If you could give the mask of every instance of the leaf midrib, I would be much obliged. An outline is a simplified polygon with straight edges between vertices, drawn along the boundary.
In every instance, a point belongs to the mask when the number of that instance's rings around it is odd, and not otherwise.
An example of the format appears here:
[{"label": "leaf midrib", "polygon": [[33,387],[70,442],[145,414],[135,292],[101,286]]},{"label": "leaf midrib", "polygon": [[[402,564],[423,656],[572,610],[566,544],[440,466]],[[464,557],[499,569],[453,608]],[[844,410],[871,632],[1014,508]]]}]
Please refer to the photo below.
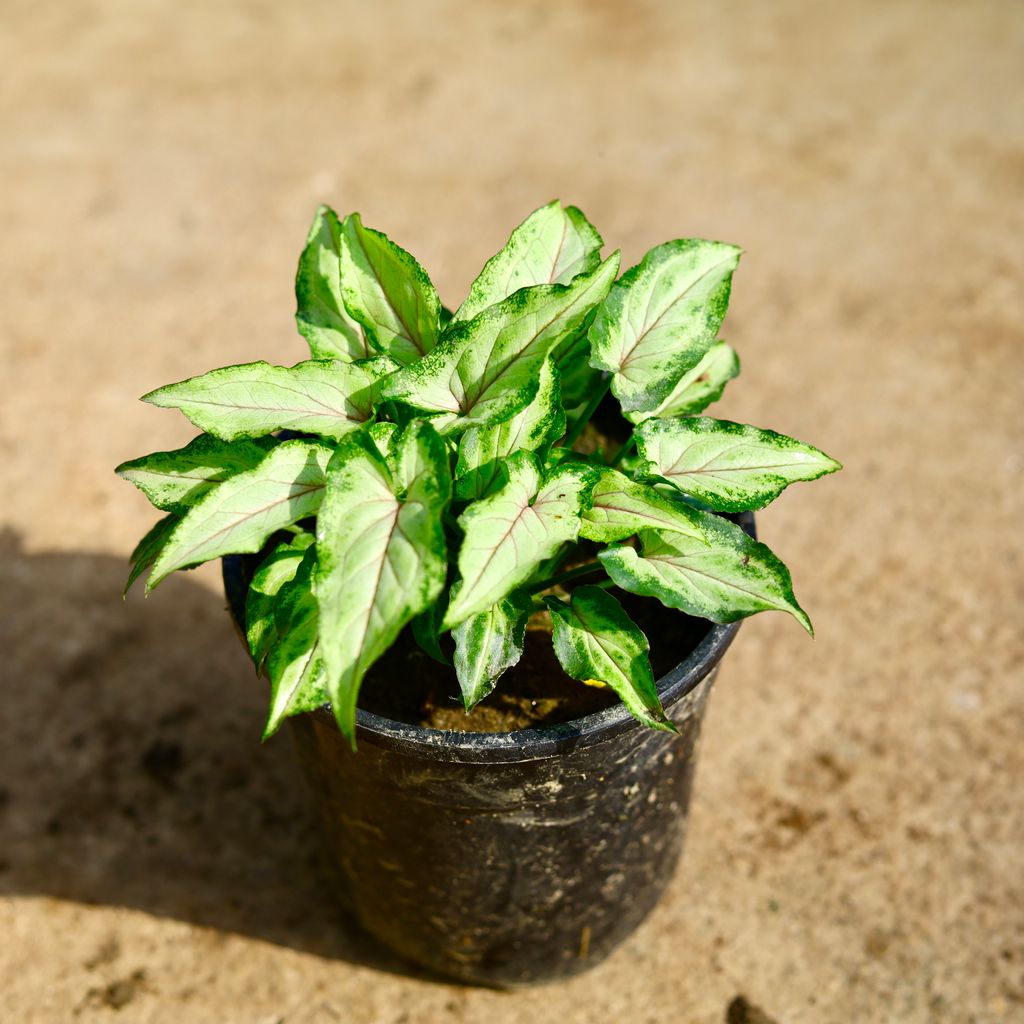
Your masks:
[{"label": "leaf midrib", "polygon": [[152,469],[136,470],[128,471],[140,478],[152,477],[157,482],[188,480],[200,482],[220,483],[234,475],[238,467],[219,467],[208,475],[197,475],[193,473],[182,472],[180,473],[169,470],[160,471]]},{"label": "leaf midrib", "polygon": [[[624,515],[647,520],[663,525],[668,522],[674,527],[681,526],[686,517],[681,513],[677,519],[672,513],[676,510],[662,509],[655,505],[650,506],[651,511],[639,511],[635,509],[609,504],[604,501],[605,494],[601,494],[595,498],[590,511],[599,509],[611,512],[618,512]],[[620,496],[629,500],[630,496],[626,491],[620,490],[605,493],[613,496]],[[697,533],[698,529],[695,525],[685,524]],[[661,513],[663,518],[657,518],[653,512]],[[677,532],[686,533],[682,529]],[[636,498],[637,502],[644,499]]]},{"label": "leaf midrib", "polygon": [[[242,523],[285,503],[297,498],[301,498],[324,488],[325,483],[319,483],[298,491],[290,492],[284,497],[276,500],[258,509],[253,510],[211,534],[206,534],[201,542],[197,542],[183,551],[183,553],[193,554],[198,548],[208,545],[211,541],[228,533]],[[274,481],[260,481],[260,483],[268,483]]]},{"label": "leaf midrib", "polygon": [[655,289],[653,287],[648,297],[647,308],[644,315],[643,327],[639,333],[634,333],[634,340],[632,345],[620,360],[619,372],[623,371],[628,365],[634,353],[646,337],[658,327],[663,319],[702,281],[711,273],[727,263],[733,257],[729,255],[710,266],[691,282],[685,288],[658,316],[653,323],[647,324]]},{"label": "leaf midrib", "polygon": [[[401,310],[393,304],[384,287],[382,269],[382,265],[375,263],[367,247],[364,243],[360,231],[356,231],[355,234],[361,250],[374,274],[375,279],[387,306],[391,311],[406,334],[397,336],[410,343],[421,357],[426,354],[426,350],[416,337],[405,318]],[[414,288],[412,297],[415,304],[419,309],[420,301],[418,290]]]},{"label": "leaf midrib", "polygon": [[[309,398],[312,405],[319,406],[324,412],[318,412],[313,408],[295,408],[284,406],[255,405],[239,401],[221,401],[199,397],[184,398],[179,400],[186,405],[198,405],[221,408],[261,412],[271,415],[281,412],[315,416],[325,416],[353,421],[352,417],[307,392],[295,387],[275,381],[257,380],[248,386],[269,387],[292,393],[302,397]],[[318,381],[313,385],[331,388],[340,395],[344,404],[347,397],[341,389],[326,381]],[[245,386],[246,382],[238,380],[228,383]]]},{"label": "leaf midrib", "polygon": [[[605,645],[602,634],[591,626],[584,615],[577,606],[570,609],[578,620],[589,638],[601,651],[612,665],[624,682],[628,684],[632,683],[614,657],[610,650]],[[628,653],[622,645],[616,645],[618,650],[628,657]]]},{"label": "leaf midrib", "polygon": [[[370,626],[370,623],[380,590],[385,564],[387,563],[392,541],[398,526],[398,519],[402,504],[395,498],[395,503],[389,514],[391,518],[391,524],[378,562],[377,575],[372,591],[371,599],[367,604],[358,649],[359,653],[356,659],[356,667],[359,667]],[[378,522],[386,521],[386,516],[381,518]]]},{"label": "leaf midrib", "polygon": [[582,290],[572,301],[557,312],[541,327],[523,345],[489,381],[486,373],[481,377],[474,397],[470,399],[467,392],[464,400],[470,401],[467,409],[459,402],[460,413],[468,416],[478,404],[487,400],[488,394],[502,377],[526,357],[528,351],[547,330],[561,317],[568,319],[579,305],[581,298],[589,292],[589,287]]},{"label": "leaf midrib", "polygon": [[299,690],[313,661],[314,656],[318,650],[320,641],[318,636],[309,649],[303,662],[301,670],[298,672],[292,685],[289,689],[282,704],[280,698],[274,701],[274,705],[282,710],[287,709],[295,695]]},{"label": "leaf midrib", "polygon": [[[780,605],[777,601],[758,592],[702,570],[696,568],[691,565],[675,561],[672,557],[656,556],[642,556],[644,560],[663,563],[685,574],[691,573],[725,587],[731,588],[748,595],[757,600],[762,601],[776,608],[786,608],[786,604]],[[695,583],[690,582],[699,590]]]}]

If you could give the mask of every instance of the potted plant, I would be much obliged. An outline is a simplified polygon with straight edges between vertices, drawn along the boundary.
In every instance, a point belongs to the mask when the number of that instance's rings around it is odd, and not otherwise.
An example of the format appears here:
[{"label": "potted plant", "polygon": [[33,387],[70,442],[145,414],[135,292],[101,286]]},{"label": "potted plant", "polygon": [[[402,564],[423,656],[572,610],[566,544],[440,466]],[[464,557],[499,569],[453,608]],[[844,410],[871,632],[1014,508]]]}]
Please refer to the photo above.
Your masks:
[{"label": "potted plant", "polygon": [[165,514],[133,552],[129,585],[148,570],[147,592],[173,572],[221,557],[232,613],[271,692],[265,739],[289,719],[312,787],[342,892],[363,925],[399,952],[438,971],[476,982],[509,986],[564,975],[598,961],[630,932],[656,902],[679,853],[702,711],[717,664],[745,615],[764,610],[785,610],[811,632],[782,562],[753,536],[753,515],[791,483],[833,472],[839,464],[815,448],[771,431],[699,416],[740,370],[736,353],[718,336],[740,250],[720,242],[686,239],[660,244],[620,278],[618,251],[601,259],[602,238],[578,209],[553,202],[532,213],[486,264],[460,307],[449,312],[416,259],[384,235],[321,206],[299,262],[297,323],[313,357],[288,368],[260,362],[226,367],[151,392],[145,402],[182,411],[203,433],[182,449],[149,455],[117,467]]}]

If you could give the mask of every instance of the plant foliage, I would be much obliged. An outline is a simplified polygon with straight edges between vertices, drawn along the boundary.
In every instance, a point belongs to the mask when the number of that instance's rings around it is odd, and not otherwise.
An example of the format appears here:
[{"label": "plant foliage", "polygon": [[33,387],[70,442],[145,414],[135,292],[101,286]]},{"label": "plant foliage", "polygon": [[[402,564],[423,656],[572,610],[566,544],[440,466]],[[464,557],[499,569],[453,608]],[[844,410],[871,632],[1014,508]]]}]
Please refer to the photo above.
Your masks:
[{"label": "plant foliage", "polygon": [[[359,219],[319,208],[300,259],[296,283],[298,329],[309,344],[311,358],[286,368],[259,362],[221,368],[154,391],[144,401],[181,410],[203,433],[183,448],[126,462],[117,469],[166,514],[133,552],[129,584],[148,571],[147,592],[172,572],[232,553],[259,553],[245,609],[251,657],[272,683],[266,737],[287,717],[330,702],[341,729],[354,743],[358,691],[366,672],[406,627],[432,657],[451,660],[469,711],[521,657],[529,617],[546,615],[556,654],[568,676],[613,687],[633,715],[652,728],[673,729],[660,704],[645,637],[610,590],[613,586],[717,623],[730,622],[764,609],[786,611],[811,630],[783,562],[725,516],[766,505],[791,483],[833,473],[840,465],[812,446],[767,430],[699,416],[739,371],[738,357],[718,336],[741,251],[725,243],[686,238],[661,244],[619,277],[619,252],[602,259],[603,239],[578,209],[553,202],[532,213],[485,266],[455,314],[446,313],[427,274],[409,253]],[[605,452],[579,442],[609,390],[619,404],[629,439]]]}]

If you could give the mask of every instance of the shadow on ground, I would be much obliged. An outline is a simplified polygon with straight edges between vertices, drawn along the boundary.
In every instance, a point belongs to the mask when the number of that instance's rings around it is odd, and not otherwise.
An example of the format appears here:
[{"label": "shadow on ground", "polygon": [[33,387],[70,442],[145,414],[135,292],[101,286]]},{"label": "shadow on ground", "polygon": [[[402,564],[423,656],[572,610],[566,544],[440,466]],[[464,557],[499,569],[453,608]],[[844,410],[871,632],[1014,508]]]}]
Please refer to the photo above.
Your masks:
[{"label": "shadow on ground", "polygon": [[0,709],[0,894],[49,896],[91,904],[119,905],[403,974],[414,973],[378,946],[345,917],[324,883],[318,843],[288,736],[280,735],[262,747],[259,741],[265,704],[264,684],[256,679],[229,622],[224,600],[186,575],[170,579],[144,604],[139,592],[120,600],[127,565],[119,558],[83,553],[25,553],[16,535],[0,532],[0,639],[5,661]]}]

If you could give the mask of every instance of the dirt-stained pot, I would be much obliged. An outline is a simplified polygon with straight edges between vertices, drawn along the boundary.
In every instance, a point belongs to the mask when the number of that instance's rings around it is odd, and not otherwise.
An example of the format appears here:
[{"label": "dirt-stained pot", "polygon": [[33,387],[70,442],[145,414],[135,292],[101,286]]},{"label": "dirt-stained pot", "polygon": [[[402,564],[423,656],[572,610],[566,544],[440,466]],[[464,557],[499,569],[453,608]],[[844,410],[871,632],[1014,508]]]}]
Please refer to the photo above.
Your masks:
[{"label": "dirt-stained pot", "polygon": [[[720,660],[739,629],[739,623],[710,627],[697,648],[658,683],[663,706],[680,731],[678,736],[644,728],[620,704],[565,724],[508,733],[454,733],[395,722],[360,709],[358,716],[358,752],[352,753],[327,708],[288,720],[313,797],[342,901],[369,932],[412,962],[465,982],[503,988],[553,980],[580,972],[604,959],[644,921],[671,878],[683,841],[702,717]],[[246,581],[243,558],[224,558],[225,587],[236,624],[243,622]],[[753,535],[753,515],[746,513],[740,523]]]}]

